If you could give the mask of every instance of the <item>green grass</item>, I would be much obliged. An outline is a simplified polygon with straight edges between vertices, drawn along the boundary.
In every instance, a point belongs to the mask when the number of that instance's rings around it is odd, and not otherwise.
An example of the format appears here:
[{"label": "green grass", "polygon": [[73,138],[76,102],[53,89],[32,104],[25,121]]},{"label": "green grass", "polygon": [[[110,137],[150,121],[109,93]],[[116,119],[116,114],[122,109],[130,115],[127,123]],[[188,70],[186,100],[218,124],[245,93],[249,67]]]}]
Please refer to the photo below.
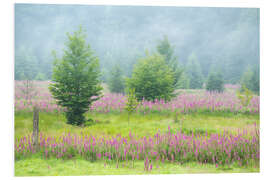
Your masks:
[{"label": "green grass", "polygon": [[[68,132],[77,134],[84,133],[99,135],[103,134],[114,135],[119,134],[127,136],[130,130],[138,136],[151,135],[158,131],[163,132],[167,131],[169,126],[176,131],[181,129],[186,133],[193,131],[200,133],[205,133],[205,131],[212,133],[222,132],[225,128],[234,132],[239,128],[243,128],[248,127],[255,122],[259,124],[259,114],[240,114],[216,112],[212,113],[201,112],[201,113],[184,114],[178,115],[177,121],[174,113],[167,114],[153,113],[145,115],[141,114],[133,114],[128,125],[126,113],[112,113],[104,114],[98,113],[86,114],[87,118],[90,118],[97,122],[91,126],[85,127],[78,127],[69,125],[65,123],[66,120],[63,114],[40,112],[39,119],[39,127],[41,132],[51,136],[58,136]],[[67,160],[62,160],[53,158],[45,160],[40,157],[42,156],[37,154],[30,157],[15,161],[15,176],[42,176],[73,175],[95,175],[118,174],[168,174],[191,173],[222,173],[259,172],[259,168],[249,167],[240,167],[236,166],[228,167],[221,167],[217,168],[211,164],[203,165],[193,162],[183,165],[168,163],[162,164],[159,169],[153,168],[153,172],[144,172],[144,161],[135,161],[135,168],[124,167],[116,168],[116,164],[108,165],[105,169],[103,162],[90,162],[79,157],[75,159]],[[15,112],[15,138],[19,138],[32,133],[33,114],[30,112],[22,112]]]},{"label": "green grass", "polygon": [[227,167],[227,166],[216,168],[215,165],[209,164],[203,164],[193,163],[193,162],[181,165],[174,163],[165,163],[158,167],[157,169],[155,163],[151,172],[144,171],[144,161],[135,161],[134,166],[130,163],[128,165],[124,163],[120,164],[117,169],[115,163],[107,164],[105,168],[103,162],[90,162],[86,160],[80,158],[69,160],[65,160],[57,159],[53,158],[45,160],[38,157],[34,157],[23,160],[16,161],[15,166],[15,176],[66,176],[70,175],[74,176],[85,175],[109,175],[132,174],[172,174],[195,173],[240,173],[255,172],[259,172],[259,168],[248,167],[246,168],[239,168],[236,166]]},{"label": "green grass", "polygon": [[[259,114],[244,114],[222,113],[202,113],[182,114],[177,117],[177,122],[174,114],[165,114],[153,113],[145,115],[139,114],[133,114],[130,120],[130,125],[127,121],[127,113],[115,113],[103,114],[99,113],[87,114],[87,118],[90,118],[97,122],[91,126],[85,127],[78,127],[69,125],[65,123],[66,120],[63,114],[40,112],[39,121],[40,132],[51,135],[57,136],[63,134],[63,132],[77,133],[89,133],[97,135],[102,134],[114,135],[119,134],[126,136],[130,131],[141,136],[154,134],[159,130],[162,132],[167,131],[169,125],[173,130],[183,130],[186,132],[192,131],[192,130],[203,133],[206,131],[214,133],[222,132],[225,129],[232,130],[236,130],[239,128],[247,127],[255,122],[259,124]],[[32,132],[32,124],[33,114],[30,112],[15,112],[15,138],[21,137]]]}]

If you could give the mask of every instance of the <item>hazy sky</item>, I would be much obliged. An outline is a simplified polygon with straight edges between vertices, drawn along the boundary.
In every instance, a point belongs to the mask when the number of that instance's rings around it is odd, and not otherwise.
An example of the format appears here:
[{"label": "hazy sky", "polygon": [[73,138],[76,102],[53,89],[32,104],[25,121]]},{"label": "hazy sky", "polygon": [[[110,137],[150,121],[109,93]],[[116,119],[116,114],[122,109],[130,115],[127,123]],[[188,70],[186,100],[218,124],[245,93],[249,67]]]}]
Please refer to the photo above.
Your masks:
[{"label": "hazy sky", "polygon": [[230,61],[240,64],[243,70],[249,65],[259,64],[259,9],[253,8],[224,8],[160,7],[138,6],[102,6],[80,5],[45,5],[15,4],[15,51],[17,52],[22,47],[26,49],[37,57],[37,61],[41,61],[50,63],[52,60],[51,51],[54,50],[61,54],[66,38],[66,32],[71,32],[77,29],[80,24],[84,27],[87,33],[87,40],[100,59],[102,67],[106,72],[112,64],[118,63],[125,64],[135,61],[136,57],[143,56],[146,49],[153,52],[158,42],[166,35],[173,46],[175,54],[178,58],[179,62],[185,65],[191,53],[195,53],[201,65],[205,76],[209,72],[209,68],[214,64],[218,64],[222,66]]}]

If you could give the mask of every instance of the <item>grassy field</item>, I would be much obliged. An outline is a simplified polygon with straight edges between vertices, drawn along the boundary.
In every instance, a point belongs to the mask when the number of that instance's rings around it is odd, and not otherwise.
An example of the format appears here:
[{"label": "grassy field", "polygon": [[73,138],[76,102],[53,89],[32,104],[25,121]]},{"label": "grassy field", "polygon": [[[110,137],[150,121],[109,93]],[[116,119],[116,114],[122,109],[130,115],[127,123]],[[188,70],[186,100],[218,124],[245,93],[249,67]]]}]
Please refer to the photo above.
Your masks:
[{"label": "grassy field", "polygon": [[158,168],[155,168],[150,172],[143,171],[144,167],[144,161],[135,161],[133,168],[131,163],[127,165],[124,163],[117,168],[115,163],[105,165],[100,162],[90,162],[86,160],[78,158],[71,160],[62,160],[53,158],[46,160],[42,159],[39,157],[33,157],[26,160],[20,160],[15,163],[15,175],[18,176],[65,176],[72,175],[70,176],[91,175],[109,175],[138,174],[172,174],[195,173],[240,173],[255,172],[259,172],[259,168],[250,167],[244,168],[240,168],[236,165],[230,166],[224,166],[216,168],[214,164],[200,164],[192,162],[181,165],[177,164],[168,163],[164,164]]},{"label": "grassy field", "polygon": [[[158,131],[162,132],[166,132],[169,125],[173,131],[181,130],[186,134],[193,132],[203,134],[207,131],[209,133],[221,133],[224,129],[235,132],[240,128],[248,128],[255,123],[259,124],[259,114],[240,114],[215,112],[209,113],[203,113],[181,114],[176,117],[174,113],[165,114],[155,113],[145,114],[133,114],[128,125],[126,113],[110,113],[106,114],[100,113],[87,114],[87,118],[92,118],[95,122],[93,125],[85,127],[76,127],[66,124],[64,115],[55,113],[40,112],[40,132],[53,136],[59,136],[65,133],[78,134],[82,133],[84,134],[101,135],[105,134],[110,135],[115,135],[120,134],[127,137],[130,131],[140,136],[152,135]],[[193,162],[187,163],[181,165],[173,163],[168,163],[154,169],[150,172],[143,171],[144,161],[135,161],[134,167],[130,168],[131,165],[122,164],[118,169],[114,163],[108,164],[104,167],[104,162],[90,162],[79,157],[74,157],[69,160],[62,160],[54,158],[45,159],[40,155],[36,154],[31,157],[15,161],[15,176],[34,176],[67,175],[85,175],[120,174],[145,174],[149,173],[154,174],[205,173],[252,172],[259,172],[259,167],[241,167],[234,165],[229,167],[223,166],[216,168],[215,164],[201,164]],[[15,139],[20,138],[32,132],[32,112],[15,112]]]},{"label": "grassy field", "polygon": [[[167,130],[169,126],[176,130],[181,130],[187,133],[193,130],[195,132],[204,133],[205,131],[215,133],[221,132],[225,129],[231,131],[237,130],[239,128],[244,128],[255,123],[259,124],[259,114],[245,114],[223,113],[220,112],[204,113],[181,114],[176,117],[173,113],[167,114],[153,113],[144,115],[140,114],[133,114],[130,119],[130,123],[128,124],[126,113],[111,113],[107,114],[99,113],[87,114],[87,118],[91,118],[96,122],[92,125],[87,127],[82,127],[72,126],[65,123],[66,120],[63,114],[40,112],[40,131],[45,134],[56,135],[60,135],[65,132],[75,133],[79,133],[83,132],[95,135],[103,134],[114,135],[120,134],[124,136],[128,135],[130,131],[142,136],[147,135],[151,135],[159,130],[163,132]],[[33,114],[30,112],[15,112],[15,138],[21,137],[32,132],[32,124]]]}]

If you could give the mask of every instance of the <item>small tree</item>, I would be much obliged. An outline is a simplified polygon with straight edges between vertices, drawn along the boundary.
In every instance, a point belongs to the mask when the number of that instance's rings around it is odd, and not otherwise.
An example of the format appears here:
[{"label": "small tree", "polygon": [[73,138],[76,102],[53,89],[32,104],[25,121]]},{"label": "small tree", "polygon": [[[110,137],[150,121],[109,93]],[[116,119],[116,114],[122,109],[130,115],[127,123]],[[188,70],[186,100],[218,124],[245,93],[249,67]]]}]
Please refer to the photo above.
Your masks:
[{"label": "small tree", "polygon": [[252,88],[252,83],[251,79],[253,75],[253,74],[252,70],[250,66],[248,66],[248,67],[244,73],[243,74],[240,81],[241,86],[241,90],[242,92],[244,91],[244,87],[251,90]]},{"label": "small tree", "polygon": [[189,89],[189,79],[185,71],[184,70],[179,80],[179,88],[182,89]]},{"label": "small tree", "polygon": [[174,92],[173,84],[174,80],[172,71],[165,62],[164,57],[158,54],[148,55],[144,58],[139,61],[135,66],[132,75],[132,77],[127,79],[127,84],[129,89],[135,89],[135,95],[139,101],[143,99],[143,98],[150,101],[154,101],[155,99],[159,99],[170,100],[173,96],[173,90]]},{"label": "small tree", "polygon": [[224,90],[224,82],[223,77],[221,73],[210,73],[210,74],[207,81],[206,86],[206,90],[212,92],[216,91],[217,92],[223,92]]},{"label": "small tree", "polygon": [[130,89],[128,92],[128,97],[127,102],[125,108],[128,113],[128,125],[130,121],[130,116],[136,109],[139,103],[138,102],[135,96],[135,89]]},{"label": "small tree", "polygon": [[188,60],[187,67],[187,71],[190,82],[189,80],[189,87],[192,89],[201,89],[203,85],[203,76],[201,70],[201,68],[196,56],[193,52],[189,57]]},{"label": "small tree", "polygon": [[108,83],[110,91],[116,93],[123,93],[124,91],[124,81],[121,69],[120,68],[118,65],[115,65],[111,71],[109,81]]},{"label": "small tree", "polygon": [[245,87],[253,92],[257,94],[259,94],[260,89],[259,68],[255,67],[251,68],[252,67],[248,67],[246,71],[243,74],[240,82],[241,86],[241,90],[242,92],[244,91],[244,87]]},{"label": "small tree", "polygon": [[237,96],[241,103],[244,108],[246,109],[250,103],[251,99],[253,98],[253,94],[252,93],[249,89],[244,86],[243,89],[242,94],[241,91],[238,90],[237,92]]},{"label": "small tree", "polygon": [[72,35],[68,33],[68,40],[66,44],[67,48],[64,52],[62,59],[57,59],[55,55],[55,60],[52,78],[53,83],[51,84],[49,88],[53,96],[57,100],[57,104],[66,108],[66,112],[67,123],[75,125],[81,125],[85,122],[84,113],[88,110],[91,103],[99,98],[102,89],[99,78],[100,74],[99,69],[99,61],[97,57],[93,56],[93,52],[91,50],[90,45],[87,45],[85,41],[86,36],[83,32],[81,26],[80,29]]},{"label": "small tree", "polygon": [[159,45],[158,43],[157,48],[158,53],[162,55],[163,56],[166,63],[171,69],[173,73],[173,80],[174,78],[173,84],[174,90],[178,89],[180,85],[180,79],[183,72],[183,71],[179,66],[178,62],[177,61],[177,57],[176,57],[173,55],[174,51],[173,47],[170,43],[167,36],[164,36],[163,40],[159,41]]},{"label": "small tree", "polygon": [[259,68],[254,68],[254,70],[251,78],[252,86],[251,90],[255,93],[260,94],[260,73]]}]

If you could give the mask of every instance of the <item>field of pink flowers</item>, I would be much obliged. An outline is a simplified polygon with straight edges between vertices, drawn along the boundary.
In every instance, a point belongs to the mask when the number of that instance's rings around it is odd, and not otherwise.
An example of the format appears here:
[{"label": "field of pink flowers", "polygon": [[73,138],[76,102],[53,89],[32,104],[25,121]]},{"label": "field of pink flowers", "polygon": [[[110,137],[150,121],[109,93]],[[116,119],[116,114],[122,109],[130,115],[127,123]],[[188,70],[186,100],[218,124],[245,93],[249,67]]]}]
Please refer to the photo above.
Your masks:
[{"label": "field of pink flowers", "polygon": [[[15,139],[15,161],[28,158],[36,155],[45,160],[52,158],[61,159],[71,159],[82,158],[92,162],[96,161],[102,163],[102,166],[113,166],[117,168],[127,167],[136,169],[135,165],[135,161],[140,161],[144,162],[144,172],[150,172],[154,169],[159,169],[165,163],[183,164],[193,162],[200,164],[211,164],[217,167],[231,166],[244,167],[259,168],[260,156],[260,142],[259,127],[255,124],[243,127],[246,129],[240,129],[233,131],[219,131],[211,133],[206,130],[202,133],[191,132],[187,134],[183,130],[176,131],[175,127],[166,126],[164,131],[157,130],[151,135],[143,135],[133,134],[132,130],[127,136],[120,135],[120,129],[118,135],[91,135],[90,131],[81,132],[80,134],[64,132],[61,136],[54,136],[45,132],[39,134],[39,149],[35,150],[33,147],[31,134],[19,136]],[[143,100],[137,108],[137,112],[145,114],[152,113],[181,113],[204,112],[241,112],[246,111],[257,114],[259,113],[259,96],[254,96],[247,108],[242,107],[236,95],[236,90],[240,87],[237,85],[226,85],[226,91],[222,93],[210,93],[203,90],[181,90],[178,96],[169,102],[158,100],[151,102]],[[64,110],[56,104],[48,89],[49,82],[35,82],[33,89],[27,90],[22,81],[15,81],[15,111],[32,111],[33,106],[38,106],[42,112],[60,112]],[[123,113],[127,99],[126,95],[107,93],[89,107],[89,111],[103,114],[113,112]]]},{"label": "field of pink flowers", "polygon": [[[259,96],[254,96],[251,101],[247,109],[244,109],[236,95],[236,91],[239,87],[239,85],[229,85],[225,85],[226,91],[222,93],[211,93],[204,91],[199,91],[196,93],[181,92],[176,98],[169,102],[165,102],[162,100],[158,100],[151,102],[143,100],[137,108],[137,112],[145,113],[156,112],[174,112],[183,113],[201,111],[215,111],[238,112],[245,110],[251,113],[259,113],[260,107],[260,101]],[[23,110],[27,111],[31,111],[34,105],[39,107],[41,111],[51,112],[58,111],[62,111],[63,109],[57,105],[55,101],[52,97],[48,89],[49,82],[42,81],[38,81],[34,82],[34,90],[32,91],[26,97],[25,88],[22,81],[15,81],[15,111],[19,111]],[[119,94],[106,93],[99,100],[94,102],[89,108],[89,111],[104,113],[115,112],[123,112],[127,99],[125,95]]]},{"label": "field of pink flowers", "polygon": [[130,132],[129,137],[122,137],[121,135],[113,136],[93,136],[89,134],[73,135],[69,133],[58,137],[45,136],[40,133],[40,150],[36,152],[33,148],[31,136],[21,138],[16,140],[15,145],[15,158],[16,160],[31,156],[35,153],[41,153],[44,159],[52,157],[59,159],[70,159],[79,156],[90,161],[100,161],[105,165],[114,165],[118,168],[125,166],[134,168],[134,161],[139,160],[144,161],[144,171],[150,171],[154,168],[159,168],[164,162],[177,163],[182,164],[186,162],[196,162],[202,164],[210,163],[216,165],[216,167],[223,166],[230,166],[234,164],[241,167],[246,166],[257,168],[259,165],[260,154],[259,147],[259,132],[255,123],[250,130],[244,129],[235,134],[231,134],[226,131],[219,134],[206,134],[202,135],[198,134],[185,135],[181,131],[173,133],[172,129],[169,126],[167,132],[162,134],[158,132],[153,136],[146,136],[139,138]]}]

